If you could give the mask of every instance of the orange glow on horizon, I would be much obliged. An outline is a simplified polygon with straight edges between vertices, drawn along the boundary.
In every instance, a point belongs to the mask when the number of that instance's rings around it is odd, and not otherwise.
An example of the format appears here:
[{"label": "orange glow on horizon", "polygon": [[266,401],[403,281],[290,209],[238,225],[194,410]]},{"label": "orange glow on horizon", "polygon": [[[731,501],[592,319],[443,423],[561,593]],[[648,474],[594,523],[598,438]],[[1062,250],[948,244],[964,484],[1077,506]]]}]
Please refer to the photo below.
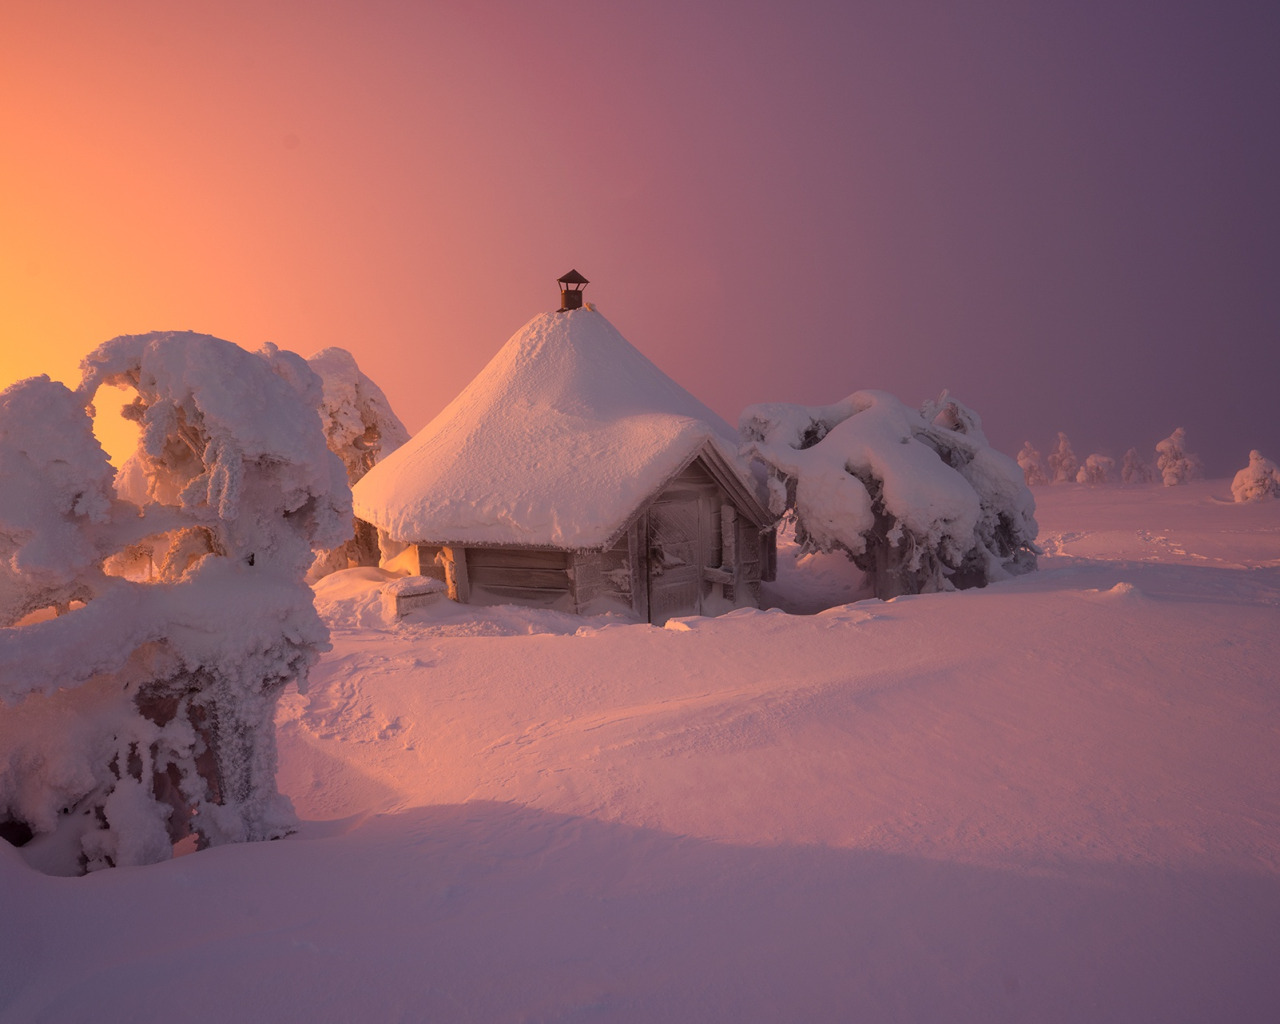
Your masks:
[{"label": "orange glow on horizon", "polygon": [[989,438],[1006,453],[1066,430],[1079,448],[1117,455],[1183,426],[1216,474],[1240,465],[1251,448],[1279,449],[1267,382],[1275,379],[1276,190],[1274,14],[1261,5],[1151,21],[1120,6],[1099,19],[1073,5],[1042,5],[1018,20],[974,8],[941,20],[910,5],[747,5],[729,21],[708,5],[649,5],[533,4],[279,3],[49,0],[8,6],[0,33],[0,387],[40,372],[74,385],[81,357],[114,335],[190,328],[254,350],[269,342],[307,356],[332,345],[348,349],[414,432],[441,410],[524,322],[559,304],[556,276],[575,266],[593,282],[588,298],[644,354],[730,422],[755,401],[830,402],[861,388],[883,388],[913,404],[946,388],[981,413]]}]

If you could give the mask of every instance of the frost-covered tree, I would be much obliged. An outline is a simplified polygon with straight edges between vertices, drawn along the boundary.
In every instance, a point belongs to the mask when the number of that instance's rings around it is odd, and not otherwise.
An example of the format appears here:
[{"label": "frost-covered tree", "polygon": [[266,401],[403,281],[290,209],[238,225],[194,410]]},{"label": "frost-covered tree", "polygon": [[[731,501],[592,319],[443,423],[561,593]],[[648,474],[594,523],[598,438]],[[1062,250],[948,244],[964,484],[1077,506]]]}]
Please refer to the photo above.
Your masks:
[{"label": "frost-covered tree", "polygon": [[[303,579],[313,547],[335,546],[350,528],[350,494],[340,462],[328,451],[316,409],[320,383],[301,357],[272,349],[253,354],[209,336],[179,333],[120,337],[87,357],[78,393],[38,377],[5,391],[0,416],[0,464],[5,478],[23,481],[22,499],[0,503],[0,540],[5,552],[5,628],[0,634],[0,834],[27,843],[30,858],[59,873],[154,861],[169,856],[174,842],[194,832],[200,845],[277,837],[289,829],[293,811],[275,789],[274,707],[280,691],[291,679],[301,682],[328,639]],[[110,490],[111,466],[93,438],[88,403],[103,384],[133,388],[137,396],[126,411],[143,428],[131,475],[142,505],[115,499]],[[163,581],[150,584],[108,574],[103,567],[123,552],[164,548],[182,555]],[[19,617],[45,603],[67,610],[72,602],[85,602],[57,618]]]},{"label": "frost-covered tree", "polygon": [[382,390],[361,371],[354,358],[348,351],[337,347],[325,349],[309,358],[308,363],[321,380],[323,389],[321,413],[329,448],[343,460],[350,483],[354,484],[377,462],[408,440],[408,432],[394,412]]},{"label": "frost-covered tree", "polygon": [[871,577],[877,596],[887,598],[901,594],[979,585],[1032,570],[1036,561],[1034,501],[1016,461],[990,448],[975,412],[946,396],[916,411],[884,392],[860,391],[833,405],[813,408],[780,403],[749,406],[739,422],[745,453],[766,467],[772,511],[792,514],[801,551],[842,552]]},{"label": "frost-covered tree", "polygon": [[1030,486],[1044,485],[1048,482],[1040,452],[1034,447],[1030,441],[1026,441],[1017,456],[1017,463],[1023,471],[1025,482]]},{"label": "frost-covered tree", "polygon": [[1065,433],[1059,431],[1057,448],[1047,457],[1051,483],[1075,482],[1079,468],[1079,462]]},{"label": "frost-covered tree", "polygon": [[1231,487],[1234,500],[1240,502],[1265,500],[1280,495],[1280,470],[1275,462],[1263,456],[1261,452],[1255,449],[1250,452],[1248,465],[1235,474]]},{"label": "frost-covered tree", "polygon": [[[49,606],[65,612],[73,601],[85,601],[96,595],[106,580],[99,567],[104,553],[96,535],[111,519],[115,495],[112,485],[113,471],[77,396],[62,384],[43,376],[17,383],[0,394],[0,556],[0,627],[9,627],[30,613]],[[47,428],[51,422],[65,427],[52,434]]]},{"label": "frost-covered tree", "polygon": [[1186,453],[1186,431],[1181,427],[1177,427],[1169,437],[1156,444],[1156,465],[1165,486],[1172,486],[1186,483],[1202,476],[1202,461],[1195,455]]},{"label": "frost-covered tree", "polygon": [[1136,448],[1132,447],[1126,451],[1123,458],[1122,471],[1122,479],[1125,484],[1148,483],[1153,482],[1153,473],[1151,467],[1142,457]]},{"label": "frost-covered tree", "polygon": [[[329,448],[343,460],[349,484],[354,485],[375,464],[408,440],[408,432],[393,410],[381,389],[360,370],[353,356],[346,349],[326,348],[307,360],[322,382],[321,415]],[[356,518],[353,522],[353,537],[337,548],[319,553],[308,575],[314,580],[337,570],[355,566],[379,564],[380,552],[376,530],[368,523]]]},{"label": "frost-covered tree", "polygon": [[1095,453],[1088,456],[1077,472],[1076,481],[1084,484],[1095,485],[1107,483],[1114,468],[1114,458]]}]

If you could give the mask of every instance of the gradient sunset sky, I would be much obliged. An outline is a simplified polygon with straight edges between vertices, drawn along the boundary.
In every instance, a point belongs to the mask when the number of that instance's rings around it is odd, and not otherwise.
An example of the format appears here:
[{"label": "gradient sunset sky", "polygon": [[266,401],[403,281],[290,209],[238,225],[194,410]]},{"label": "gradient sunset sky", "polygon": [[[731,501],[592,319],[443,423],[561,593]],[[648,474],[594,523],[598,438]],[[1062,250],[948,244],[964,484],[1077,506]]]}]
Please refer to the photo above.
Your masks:
[{"label": "gradient sunset sky", "polygon": [[423,427],[531,316],[558,305],[555,277],[574,267],[592,281],[585,294],[640,350],[733,423],[744,405],[761,401],[831,402],[859,388],[885,388],[913,404],[946,388],[980,412],[993,443],[1012,454],[1028,438],[1043,450],[1065,429],[1079,453],[1145,451],[1180,424],[1215,476],[1243,467],[1252,447],[1280,460],[1280,4],[1257,2],[712,2],[182,2],[12,0],[0,15],[0,386],[41,371],[74,384],[80,358],[110,336],[152,330],[194,328],[255,349],[268,341],[307,355],[334,344],[351,350],[413,432]]}]

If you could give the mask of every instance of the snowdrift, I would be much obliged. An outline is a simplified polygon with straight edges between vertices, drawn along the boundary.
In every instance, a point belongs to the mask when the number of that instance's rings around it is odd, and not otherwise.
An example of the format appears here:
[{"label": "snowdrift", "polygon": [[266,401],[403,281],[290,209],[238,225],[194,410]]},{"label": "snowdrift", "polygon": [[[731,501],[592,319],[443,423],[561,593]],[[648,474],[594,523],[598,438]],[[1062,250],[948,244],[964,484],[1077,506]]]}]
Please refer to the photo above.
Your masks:
[{"label": "snowdrift", "polygon": [[303,819],[300,833],[278,842],[211,849],[156,866],[61,880],[38,874],[0,843],[0,1021],[89,1020],[246,1019],[487,1021],[1113,1021],[1195,1019],[1270,1022],[1280,1001],[1280,775],[1276,763],[1280,502],[1231,503],[1227,481],[1176,486],[1053,488],[1040,495],[1041,572],[975,590],[848,604],[803,617],[777,609],[671,621],[663,628],[508,607],[466,608],[441,599],[398,621],[382,614],[377,570],[340,572],[316,589],[334,644],[313,671],[307,693],[286,690],[278,712],[279,783]]}]

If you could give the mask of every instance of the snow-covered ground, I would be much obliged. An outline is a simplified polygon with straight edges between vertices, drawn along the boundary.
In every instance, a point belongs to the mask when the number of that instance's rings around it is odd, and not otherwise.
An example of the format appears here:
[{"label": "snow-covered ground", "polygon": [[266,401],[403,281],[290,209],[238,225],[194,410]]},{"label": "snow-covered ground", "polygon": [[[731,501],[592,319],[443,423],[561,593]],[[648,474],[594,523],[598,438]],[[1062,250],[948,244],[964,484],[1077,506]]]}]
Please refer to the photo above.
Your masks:
[{"label": "snow-covered ground", "polygon": [[[55,879],[29,869],[19,851],[0,843],[0,1021],[1276,1021],[1280,997],[1280,501],[1232,505],[1226,480],[1176,487],[1038,487],[1042,571],[980,591],[858,602],[803,617],[775,609],[669,622],[665,628],[510,608],[470,609],[439,602],[395,624],[384,620],[376,570],[352,570],[317,585],[334,640],[304,695],[288,691],[279,708],[280,783],[305,822],[299,834],[278,842],[221,847],[158,865]],[[804,601],[804,575],[790,574],[774,601]]]}]

